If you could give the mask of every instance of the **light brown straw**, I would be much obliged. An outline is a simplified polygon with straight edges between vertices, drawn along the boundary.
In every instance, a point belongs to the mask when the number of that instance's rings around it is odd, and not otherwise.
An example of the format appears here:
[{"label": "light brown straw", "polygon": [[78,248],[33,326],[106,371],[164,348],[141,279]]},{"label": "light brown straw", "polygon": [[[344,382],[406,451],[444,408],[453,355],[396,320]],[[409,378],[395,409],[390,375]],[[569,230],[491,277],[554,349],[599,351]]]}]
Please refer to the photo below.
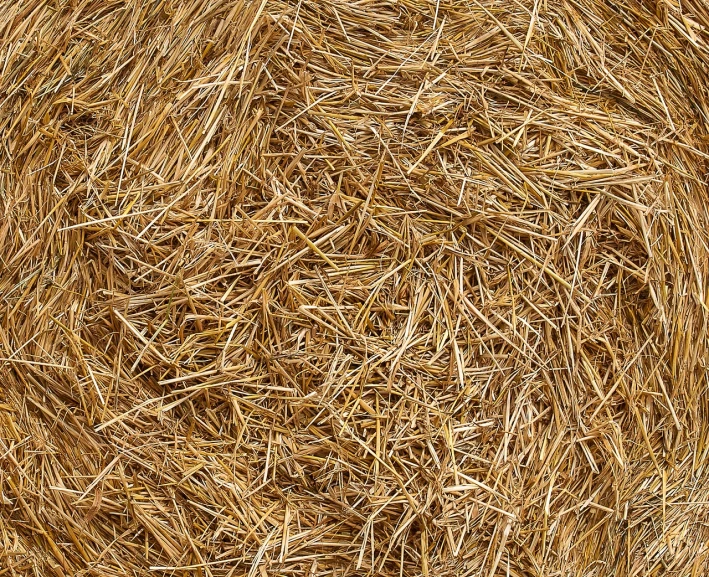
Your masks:
[{"label": "light brown straw", "polygon": [[0,0],[0,577],[117,577],[173,576],[698,577],[709,574],[709,186],[709,7],[699,0]]}]

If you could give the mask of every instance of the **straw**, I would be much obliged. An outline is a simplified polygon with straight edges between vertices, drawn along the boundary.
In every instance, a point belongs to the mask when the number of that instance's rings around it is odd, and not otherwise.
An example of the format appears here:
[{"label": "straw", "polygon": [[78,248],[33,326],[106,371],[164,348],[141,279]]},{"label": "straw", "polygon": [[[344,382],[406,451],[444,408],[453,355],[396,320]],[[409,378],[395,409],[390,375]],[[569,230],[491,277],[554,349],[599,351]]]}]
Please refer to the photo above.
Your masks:
[{"label": "straw", "polygon": [[637,0],[386,0],[347,2],[343,0],[3,0],[0,7],[0,573],[9,576],[471,576],[699,576],[709,574],[709,372],[709,203],[709,8],[696,0],[644,2]]}]

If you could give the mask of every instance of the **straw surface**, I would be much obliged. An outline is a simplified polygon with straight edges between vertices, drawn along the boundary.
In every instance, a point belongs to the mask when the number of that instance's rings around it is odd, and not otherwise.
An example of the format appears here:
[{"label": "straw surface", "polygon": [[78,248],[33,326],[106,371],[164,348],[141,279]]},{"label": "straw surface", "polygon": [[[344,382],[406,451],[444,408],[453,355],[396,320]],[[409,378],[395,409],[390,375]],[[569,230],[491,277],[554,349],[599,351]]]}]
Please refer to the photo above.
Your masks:
[{"label": "straw surface", "polygon": [[511,576],[701,576],[709,573],[709,326],[709,8],[702,0],[360,0],[0,0],[0,576]]}]

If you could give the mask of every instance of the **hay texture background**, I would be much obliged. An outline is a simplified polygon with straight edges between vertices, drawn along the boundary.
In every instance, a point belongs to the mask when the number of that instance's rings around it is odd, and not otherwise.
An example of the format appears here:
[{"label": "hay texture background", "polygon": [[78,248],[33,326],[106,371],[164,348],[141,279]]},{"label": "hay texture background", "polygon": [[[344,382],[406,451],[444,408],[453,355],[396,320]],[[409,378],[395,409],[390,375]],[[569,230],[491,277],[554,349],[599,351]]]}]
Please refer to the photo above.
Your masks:
[{"label": "hay texture background", "polygon": [[332,576],[699,577],[709,572],[708,229],[709,10],[702,0],[338,1],[140,0],[1,0],[0,19],[0,576]]}]

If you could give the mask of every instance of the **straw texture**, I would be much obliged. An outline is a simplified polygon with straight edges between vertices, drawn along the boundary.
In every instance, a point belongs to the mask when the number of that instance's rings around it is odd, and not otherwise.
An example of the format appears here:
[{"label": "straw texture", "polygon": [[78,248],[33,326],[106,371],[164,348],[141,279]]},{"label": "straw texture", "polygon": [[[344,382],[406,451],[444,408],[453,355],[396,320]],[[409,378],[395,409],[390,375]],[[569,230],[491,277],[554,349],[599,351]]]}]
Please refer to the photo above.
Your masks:
[{"label": "straw texture", "polygon": [[359,0],[0,0],[0,576],[234,576],[699,577],[709,572],[709,197],[709,8],[702,0]]}]

